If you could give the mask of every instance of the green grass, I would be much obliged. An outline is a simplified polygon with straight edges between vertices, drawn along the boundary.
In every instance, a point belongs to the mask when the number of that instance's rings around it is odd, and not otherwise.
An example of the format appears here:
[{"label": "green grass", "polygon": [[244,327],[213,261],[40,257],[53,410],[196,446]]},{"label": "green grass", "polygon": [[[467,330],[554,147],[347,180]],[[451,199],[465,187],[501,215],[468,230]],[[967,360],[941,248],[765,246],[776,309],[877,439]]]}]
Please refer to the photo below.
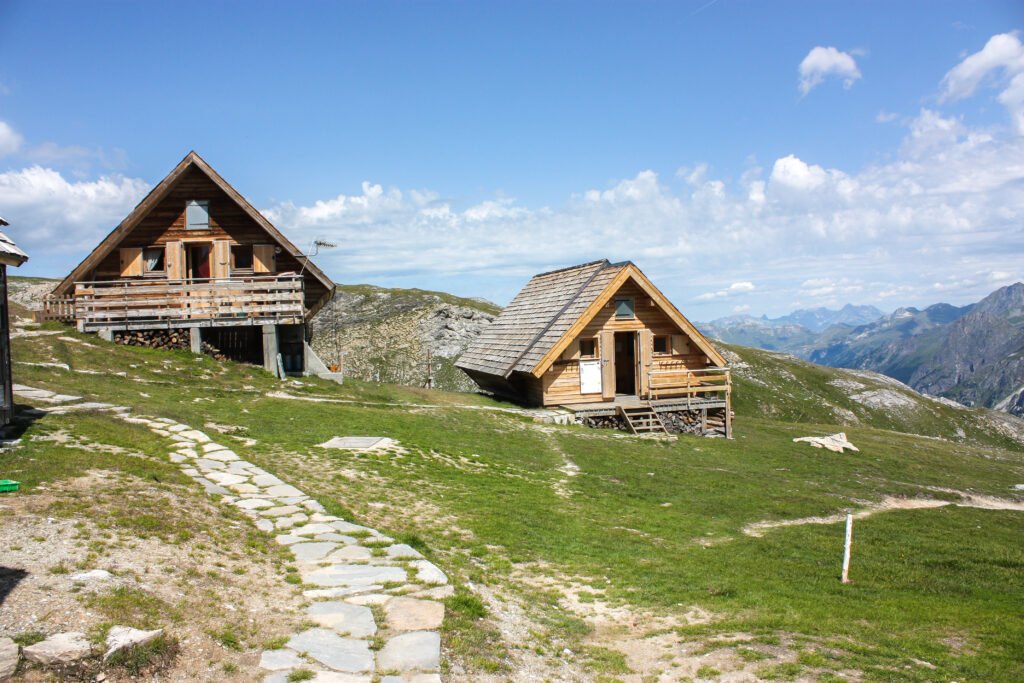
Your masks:
[{"label": "green grass", "polygon": [[[502,406],[487,399],[352,382],[339,386],[312,379],[283,386],[258,369],[195,358],[187,354],[111,347],[87,336],[93,348],[44,337],[15,340],[16,358],[65,362],[80,370],[125,369],[129,378],[16,365],[19,382],[118,403],[200,427],[207,421],[241,426],[257,447],[222,436],[238,453],[312,494],[334,514],[375,528],[425,551],[461,586],[470,581],[522,592],[545,631],[540,648],[583,641],[587,625],[558,607],[555,595],[523,587],[510,578],[515,570],[546,566],[552,574],[583,577],[604,600],[671,615],[696,604],[716,615],[711,623],[679,629],[686,638],[707,639],[719,634],[749,633],[762,643],[795,638],[828,646],[831,656],[805,654],[794,664],[765,665],[774,678],[855,669],[867,680],[1012,680],[1024,676],[1024,628],[1018,609],[1024,601],[1024,514],[954,507],[881,514],[856,522],[851,585],[839,584],[842,524],[787,527],[753,539],[741,531],[750,522],[833,514],[893,495],[957,498],[935,486],[1006,498],[1024,478],[1024,454],[1004,438],[986,433],[975,412],[924,403],[903,415],[890,415],[859,405],[830,383],[838,373],[757,352],[743,355],[771,385],[737,379],[735,441],[682,438],[675,442],[651,442],[580,428],[537,431],[527,418],[475,408]],[[95,467],[128,468],[133,476],[177,487],[181,475],[159,458],[165,446],[142,430],[119,432],[107,416],[46,416],[28,428],[31,436],[66,427],[102,443],[143,444],[158,457],[70,453],[44,444],[11,454],[28,488]],[[446,602],[445,647],[476,672],[506,671],[506,654],[479,598],[462,589]],[[336,435],[381,435],[400,440],[407,454],[326,452],[314,445]],[[793,443],[792,438],[843,430],[862,452],[840,455]],[[324,396],[353,403],[303,403],[266,396],[283,388],[293,395]],[[615,662],[603,655],[589,657],[594,672],[615,675]],[[580,475],[568,479],[558,471],[568,456],[580,467]],[[851,411],[861,422],[843,425],[830,405]],[[171,534],[175,529],[142,529],[135,532]],[[436,405],[413,412],[400,404]],[[935,671],[920,668],[914,659],[933,663]],[[556,482],[572,494],[559,497]]]}]

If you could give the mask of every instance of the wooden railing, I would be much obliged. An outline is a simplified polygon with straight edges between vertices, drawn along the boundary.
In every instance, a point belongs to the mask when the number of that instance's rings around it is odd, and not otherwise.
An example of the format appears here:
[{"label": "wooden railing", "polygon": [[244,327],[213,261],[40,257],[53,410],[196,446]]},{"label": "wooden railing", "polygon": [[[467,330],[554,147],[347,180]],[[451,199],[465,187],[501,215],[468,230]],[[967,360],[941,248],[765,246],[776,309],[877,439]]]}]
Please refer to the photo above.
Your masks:
[{"label": "wooden railing", "polygon": [[43,300],[41,310],[33,311],[33,317],[36,322],[58,321],[63,322],[74,322],[74,297],[63,297],[51,295],[47,295]]},{"label": "wooden railing", "polygon": [[283,324],[302,323],[304,318],[303,283],[301,276],[260,276],[224,279],[160,280],[128,280],[81,282],[75,283],[74,316],[81,331],[146,329],[181,327],[252,325],[270,323]]},{"label": "wooden railing", "polygon": [[669,396],[693,396],[718,392],[728,392],[731,388],[731,373],[728,367],[722,368],[715,367],[700,369],[673,368],[656,370],[650,370],[648,386],[652,400]]}]

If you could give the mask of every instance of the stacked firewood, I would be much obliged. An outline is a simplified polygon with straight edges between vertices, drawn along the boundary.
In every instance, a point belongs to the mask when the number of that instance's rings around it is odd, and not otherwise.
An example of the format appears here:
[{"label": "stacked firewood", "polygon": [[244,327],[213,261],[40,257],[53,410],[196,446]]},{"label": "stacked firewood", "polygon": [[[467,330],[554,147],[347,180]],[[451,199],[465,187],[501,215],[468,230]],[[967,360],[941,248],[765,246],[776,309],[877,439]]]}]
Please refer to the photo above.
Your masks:
[{"label": "stacked firewood", "polygon": [[166,330],[145,330],[117,332],[114,338],[115,343],[124,345],[145,347],[166,350],[186,350],[190,348],[190,332],[185,329],[170,329]]},{"label": "stacked firewood", "polygon": [[587,426],[592,428],[613,429],[629,431],[628,426],[621,415],[614,415],[610,416],[590,416],[584,417],[582,423]]},{"label": "stacked firewood", "polygon": [[725,434],[724,411],[709,411],[704,427],[702,429],[702,417],[700,411],[693,410],[691,411],[676,411],[659,413],[667,431],[671,433],[679,433],[699,435],[708,435],[719,433],[724,436]]},{"label": "stacked firewood", "polygon": [[228,360],[227,356],[216,347],[204,341],[201,345],[202,353],[211,357],[218,361],[226,361]]}]

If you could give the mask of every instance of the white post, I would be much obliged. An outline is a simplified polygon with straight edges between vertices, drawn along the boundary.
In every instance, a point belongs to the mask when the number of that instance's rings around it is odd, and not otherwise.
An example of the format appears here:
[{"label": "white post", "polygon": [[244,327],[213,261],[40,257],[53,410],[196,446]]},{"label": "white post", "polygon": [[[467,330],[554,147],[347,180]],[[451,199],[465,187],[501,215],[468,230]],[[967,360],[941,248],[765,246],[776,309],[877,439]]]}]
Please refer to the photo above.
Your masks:
[{"label": "white post", "polygon": [[842,583],[847,584],[850,582],[848,577],[851,554],[852,539],[853,521],[853,515],[847,513],[843,563],[842,568]]}]

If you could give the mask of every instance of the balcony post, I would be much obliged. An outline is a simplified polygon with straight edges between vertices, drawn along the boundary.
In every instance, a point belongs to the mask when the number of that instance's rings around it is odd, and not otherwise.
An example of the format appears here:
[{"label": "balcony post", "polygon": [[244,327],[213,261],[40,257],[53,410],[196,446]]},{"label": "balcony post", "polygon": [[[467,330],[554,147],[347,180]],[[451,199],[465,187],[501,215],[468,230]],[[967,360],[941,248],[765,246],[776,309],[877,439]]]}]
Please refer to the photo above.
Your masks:
[{"label": "balcony post", "polygon": [[197,355],[202,353],[202,348],[201,327],[193,327],[189,329],[190,335],[190,349],[192,353]]},{"label": "balcony post", "polygon": [[277,375],[278,338],[277,331],[277,325],[273,324],[262,324],[263,358],[264,369],[273,374]]}]

